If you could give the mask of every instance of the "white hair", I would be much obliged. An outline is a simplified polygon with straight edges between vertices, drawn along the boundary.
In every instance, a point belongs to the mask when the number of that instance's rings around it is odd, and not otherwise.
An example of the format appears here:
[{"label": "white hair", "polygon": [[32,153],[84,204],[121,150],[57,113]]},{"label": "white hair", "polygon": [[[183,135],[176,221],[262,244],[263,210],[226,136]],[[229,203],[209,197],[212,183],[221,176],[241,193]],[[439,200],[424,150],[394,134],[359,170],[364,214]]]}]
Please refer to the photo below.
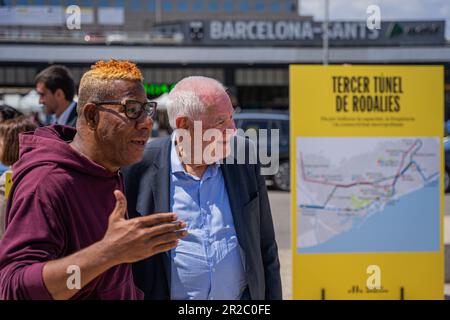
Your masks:
[{"label": "white hair", "polygon": [[191,91],[174,91],[169,94],[167,102],[167,112],[170,125],[173,129],[176,129],[176,119],[179,117],[188,117],[194,120],[199,120],[202,113],[206,112],[206,105],[201,100],[197,94]]},{"label": "white hair", "polygon": [[167,109],[169,121],[172,128],[176,130],[176,118],[184,116],[192,119],[193,120],[199,120],[202,113],[206,112],[207,107],[215,104],[216,97],[226,93],[226,88],[218,81],[211,78],[200,76],[191,76],[185,78],[178,82],[174,89],[168,94]]}]

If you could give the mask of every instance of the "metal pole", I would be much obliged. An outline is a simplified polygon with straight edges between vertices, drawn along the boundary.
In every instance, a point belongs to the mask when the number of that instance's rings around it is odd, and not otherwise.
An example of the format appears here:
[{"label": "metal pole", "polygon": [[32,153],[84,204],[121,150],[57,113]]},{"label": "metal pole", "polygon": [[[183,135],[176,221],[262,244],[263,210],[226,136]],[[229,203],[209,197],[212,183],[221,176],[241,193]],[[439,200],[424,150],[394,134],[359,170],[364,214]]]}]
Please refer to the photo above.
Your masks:
[{"label": "metal pole", "polygon": [[323,25],[323,65],[328,65],[329,61],[329,36],[328,32],[329,18],[329,0],[325,0],[324,16]]}]

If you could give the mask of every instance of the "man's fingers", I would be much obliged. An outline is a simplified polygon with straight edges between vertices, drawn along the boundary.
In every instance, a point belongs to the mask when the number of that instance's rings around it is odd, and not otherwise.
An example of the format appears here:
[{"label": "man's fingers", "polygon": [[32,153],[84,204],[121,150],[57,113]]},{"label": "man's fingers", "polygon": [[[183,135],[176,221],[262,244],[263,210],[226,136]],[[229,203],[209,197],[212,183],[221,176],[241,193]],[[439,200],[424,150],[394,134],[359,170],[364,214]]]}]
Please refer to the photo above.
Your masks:
[{"label": "man's fingers", "polygon": [[176,240],[171,242],[158,245],[154,247],[153,248],[154,254],[156,254],[164,252],[175,248],[178,244],[178,240]]},{"label": "man's fingers", "polygon": [[166,223],[157,225],[152,227],[146,228],[145,227],[146,235],[146,236],[151,237],[156,237],[158,236],[166,233],[179,231],[187,226],[185,222],[180,221],[176,221],[178,222]]},{"label": "man's fingers", "polygon": [[164,223],[171,222],[175,221],[177,219],[177,215],[174,213],[156,213],[158,214],[153,214],[146,216],[140,217],[134,219],[139,219],[142,224],[142,226],[147,227],[149,227],[157,225]]},{"label": "man's fingers", "polygon": [[176,232],[171,232],[160,235],[149,239],[150,244],[153,248],[160,245],[171,242],[176,241],[181,238],[187,236],[187,231],[180,231]]},{"label": "man's fingers", "polygon": [[125,216],[127,205],[126,199],[124,195],[121,191],[115,189],[114,194],[116,201],[115,207],[112,212],[110,218],[114,220],[119,220],[124,218]]}]

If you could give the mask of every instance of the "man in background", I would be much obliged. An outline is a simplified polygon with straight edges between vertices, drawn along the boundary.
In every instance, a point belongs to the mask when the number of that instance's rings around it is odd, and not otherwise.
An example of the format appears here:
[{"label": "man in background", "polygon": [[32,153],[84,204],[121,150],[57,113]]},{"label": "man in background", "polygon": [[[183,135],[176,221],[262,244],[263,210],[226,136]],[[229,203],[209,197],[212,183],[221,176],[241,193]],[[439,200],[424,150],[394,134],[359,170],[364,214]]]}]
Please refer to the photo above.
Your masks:
[{"label": "man in background", "polygon": [[52,116],[51,124],[67,125],[72,127],[76,127],[77,115],[77,103],[73,100],[75,92],[75,84],[70,72],[66,67],[59,65],[52,65],[39,73],[35,79],[36,90],[40,96],[39,103],[44,105],[44,111],[47,116]]}]

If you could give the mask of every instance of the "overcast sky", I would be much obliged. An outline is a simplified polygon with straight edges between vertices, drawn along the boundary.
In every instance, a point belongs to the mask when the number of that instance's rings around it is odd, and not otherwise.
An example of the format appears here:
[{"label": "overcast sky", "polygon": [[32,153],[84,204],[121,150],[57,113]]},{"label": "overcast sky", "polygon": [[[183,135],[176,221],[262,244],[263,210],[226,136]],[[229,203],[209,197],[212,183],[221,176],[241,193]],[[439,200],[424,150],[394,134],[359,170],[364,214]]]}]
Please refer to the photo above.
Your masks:
[{"label": "overcast sky", "polygon": [[[388,20],[405,20],[409,19],[414,20],[446,20],[446,38],[450,39],[450,0],[329,0],[330,4],[330,19],[333,20],[343,19],[348,20],[365,20],[368,15],[365,11],[369,5],[378,5],[381,10],[381,18]],[[326,0],[299,0],[301,15],[313,15],[315,19],[319,20],[323,19],[324,4]]]}]

